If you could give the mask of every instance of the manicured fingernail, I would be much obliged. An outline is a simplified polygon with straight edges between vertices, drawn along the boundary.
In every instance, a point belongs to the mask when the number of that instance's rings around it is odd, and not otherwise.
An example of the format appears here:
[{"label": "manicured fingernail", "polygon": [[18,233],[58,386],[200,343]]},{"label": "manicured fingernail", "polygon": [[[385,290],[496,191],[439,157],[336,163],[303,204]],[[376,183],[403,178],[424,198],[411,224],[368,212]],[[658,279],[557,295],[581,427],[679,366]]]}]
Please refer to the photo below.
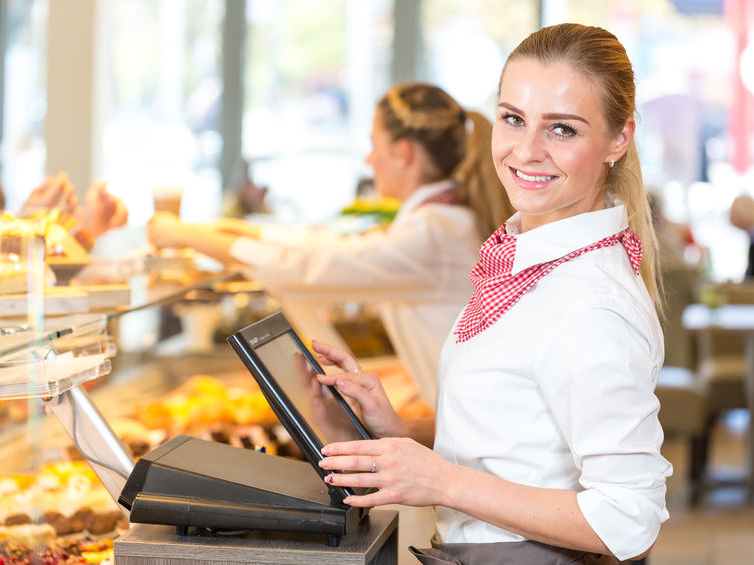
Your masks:
[{"label": "manicured fingernail", "polygon": [[332,484],[334,481],[334,474],[330,474],[325,477],[325,481],[330,484]]},{"label": "manicured fingernail", "polygon": [[325,455],[327,455],[330,453],[330,449],[329,446],[325,446],[321,449],[321,453]]}]

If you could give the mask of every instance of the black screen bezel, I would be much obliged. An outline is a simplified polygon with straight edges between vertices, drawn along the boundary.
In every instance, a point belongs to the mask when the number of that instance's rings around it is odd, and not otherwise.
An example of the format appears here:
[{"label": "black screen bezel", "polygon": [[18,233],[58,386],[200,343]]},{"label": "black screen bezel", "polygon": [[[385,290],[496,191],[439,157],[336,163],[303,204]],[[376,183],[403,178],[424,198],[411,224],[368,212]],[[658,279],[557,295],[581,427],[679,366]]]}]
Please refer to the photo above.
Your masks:
[{"label": "black screen bezel", "polygon": [[[255,350],[287,333],[299,350],[318,373],[325,372],[281,312],[277,312],[232,334],[227,340],[257,382],[273,411],[312,466],[322,478],[333,472],[319,467],[318,462],[325,457],[320,452],[324,444],[267,367]],[[328,385],[328,389],[354,425],[362,439],[374,439],[336,388]],[[331,496],[340,502],[347,496],[356,494],[353,489],[346,487],[337,487],[328,484]]]}]

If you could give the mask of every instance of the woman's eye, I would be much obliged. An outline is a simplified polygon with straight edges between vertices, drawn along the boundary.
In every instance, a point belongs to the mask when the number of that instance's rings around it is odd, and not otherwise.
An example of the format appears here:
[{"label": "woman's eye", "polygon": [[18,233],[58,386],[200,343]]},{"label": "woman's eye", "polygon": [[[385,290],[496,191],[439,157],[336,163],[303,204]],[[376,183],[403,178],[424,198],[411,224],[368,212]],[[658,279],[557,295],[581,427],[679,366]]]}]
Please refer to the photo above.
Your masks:
[{"label": "woman's eye", "polygon": [[571,137],[576,135],[576,130],[569,126],[564,124],[555,124],[552,128],[553,132],[557,135],[563,137]]},{"label": "woman's eye", "polygon": [[517,126],[521,125],[525,122],[521,117],[515,114],[507,113],[502,116],[502,120],[512,125]]}]

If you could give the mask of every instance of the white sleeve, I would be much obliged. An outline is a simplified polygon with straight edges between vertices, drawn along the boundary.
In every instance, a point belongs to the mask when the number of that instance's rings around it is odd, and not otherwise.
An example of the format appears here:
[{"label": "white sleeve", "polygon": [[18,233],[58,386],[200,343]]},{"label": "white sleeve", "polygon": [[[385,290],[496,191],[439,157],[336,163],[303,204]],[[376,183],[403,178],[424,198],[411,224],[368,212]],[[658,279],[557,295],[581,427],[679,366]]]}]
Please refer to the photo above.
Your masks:
[{"label": "white sleeve", "polygon": [[252,267],[254,278],[271,291],[294,296],[299,293],[307,299],[339,299],[346,293],[350,299],[418,299],[429,300],[438,288],[438,272],[442,242],[429,222],[420,220],[406,223],[393,229],[376,231],[360,235],[331,239],[318,237],[310,241],[291,242],[258,240],[242,237],[237,239],[229,251],[236,260]]},{"label": "white sleeve", "polygon": [[655,542],[661,523],[669,518],[665,505],[666,479],[672,472],[671,466],[660,454],[663,435],[658,419],[659,402],[653,392],[662,362],[662,339],[652,325],[641,319],[636,305],[627,303],[615,309],[606,307],[570,308],[551,335],[555,336],[542,353],[539,369],[543,394],[570,448],[575,464],[580,471],[579,483],[585,489],[577,494],[578,503],[585,518],[596,533],[617,558],[623,560],[646,551]]}]

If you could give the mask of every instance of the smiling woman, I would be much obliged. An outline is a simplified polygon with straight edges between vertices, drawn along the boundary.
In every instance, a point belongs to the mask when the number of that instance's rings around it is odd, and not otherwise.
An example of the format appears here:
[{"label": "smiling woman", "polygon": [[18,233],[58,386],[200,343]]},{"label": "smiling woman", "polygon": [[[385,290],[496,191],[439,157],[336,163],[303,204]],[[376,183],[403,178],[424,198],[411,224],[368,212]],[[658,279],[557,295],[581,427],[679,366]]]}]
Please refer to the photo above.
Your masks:
[{"label": "smiling woman", "polygon": [[[481,260],[469,274],[474,294],[457,320],[440,356],[436,421],[401,419],[390,409],[376,375],[349,373],[317,377],[360,405],[366,423],[380,439],[329,444],[323,450],[322,468],[357,472],[327,475],[326,481],[337,486],[377,487],[376,493],[346,498],[347,505],[368,506],[393,503],[436,506],[436,535],[429,550],[411,549],[422,563],[609,564],[646,555],[668,515],[665,505],[665,482],[672,468],[660,453],[662,437],[654,388],[662,363],[662,336],[654,302],[654,238],[634,144],[634,87],[632,67],[621,44],[605,29],[564,23],[534,32],[512,52],[502,73],[492,149],[496,170],[517,212],[480,247]],[[353,360],[323,343],[314,347],[330,363],[353,372]]]}]

